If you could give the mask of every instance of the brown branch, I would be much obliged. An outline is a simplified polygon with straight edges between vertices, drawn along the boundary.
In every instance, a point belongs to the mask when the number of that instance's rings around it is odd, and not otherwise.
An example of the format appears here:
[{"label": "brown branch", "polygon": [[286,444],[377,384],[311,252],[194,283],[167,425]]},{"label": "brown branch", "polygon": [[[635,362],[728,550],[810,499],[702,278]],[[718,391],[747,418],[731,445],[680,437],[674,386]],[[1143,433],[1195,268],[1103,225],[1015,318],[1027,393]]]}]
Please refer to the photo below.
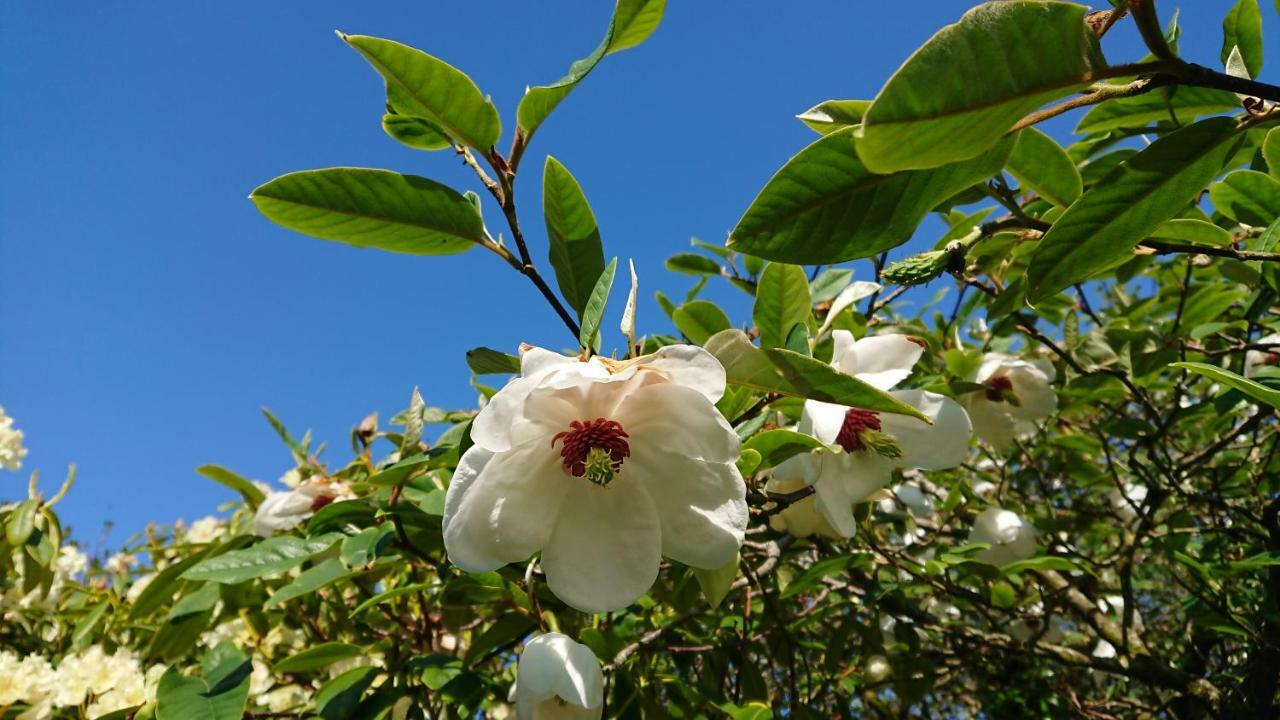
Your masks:
[{"label": "brown branch", "polygon": [[1148,239],[1138,243],[1142,247],[1154,250],[1156,254],[1170,254],[1174,253],[1197,254],[1219,257],[1224,257],[1244,261],[1280,262],[1280,253],[1270,252],[1240,250],[1227,246],[1209,246],[1180,243],[1173,243],[1160,240]]}]

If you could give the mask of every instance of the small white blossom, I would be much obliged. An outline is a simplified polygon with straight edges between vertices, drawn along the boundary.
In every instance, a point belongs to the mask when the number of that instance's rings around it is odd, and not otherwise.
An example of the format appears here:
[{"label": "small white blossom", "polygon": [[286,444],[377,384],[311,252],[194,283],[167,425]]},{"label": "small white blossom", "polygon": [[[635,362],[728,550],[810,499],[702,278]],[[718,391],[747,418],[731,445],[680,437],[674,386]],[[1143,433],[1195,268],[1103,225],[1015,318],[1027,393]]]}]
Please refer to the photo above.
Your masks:
[{"label": "small white blossom", "polygon": [[1112,488],[1108,493],[1108,499],[1111,509],[1122,519],[1127,522],[1132,522],[1137,519],[1139,512],[1148,494],[1147,486],[1127,482],[1122,493],[1119,488]]},{"label": "small white blossom", "polygon": [[321,476],[313,476],[292,490],[281,492],[270,492],[256,510],[253,520],[253,532],[259,536],[268,537],[276,532],[291,529],[329,503],[354,497],[345,483]]},{"label": "small white blossom", "polygon": [[105,569],[109,572],[116,574],[127,574],[131,568],[137,564],[138,558],[128,553],[120,552],[112,555],[105,564]]},{"label": "small white blossom", "polygon": [[593,720],[601,718],[603,711],[603,674],[598,659],[589,648],[560,633],[547,633],[530,640],[520,655],[514,692],[519,720]]},{"label": "small white blossom", "polygon": [[977,553],[975,560],[998,566],[1002,566],[1035,556],[1037,549],[1035,528],[1012,511],[991,507],[979,514],[968,538],[969,543],[986,543],[991,546]]},{"label": "small white blossom", "polygon": [[1276,345],[1277,347],[1267,350],[1249,350],[1245,352],[1244,369],[1244,377],[1253,378],[1263,367],[1274,367],[1280,364],[1280,334],[1270,334],[1259,339],[1253,344],[1262,345]]},{"label": "small white blossom", "polygon": [[863,675],[867,682],[872,683],[878,683],[888,678],[892,673],[892,668],[888,660],[882,655],[871,655],[865,662]]},{"label": "small white blossom", "polygon": [[652,587],[662,555],[695,568],[717,569],[733,558],[741,546],[748,517],[744,483],[736,466],[741,442],[714,405],[725,390],[725,370],[716,358],[697,346],[674,345],[626,363],[595,357],[586,362],[527,345],[521,352],[522,374],[502,388],[476,416],[470,432],[475,445],[463,455],[447,490],[443,521],[444,541],[451,562],[469,572],[483,572],[526,560],[539,550],[549,588],[564,602],[584,612],[605,612],[625,608]]},{"label": "small white blossom", "polygon": [[1034,433],[1041,422],[1057,409],[1057,397],[1052,386],[1056,373],[1052,363],[1042,358],[1026,360],[1013,356],[999,353],[988,353],[973,377],[968,380],[986,386],[985,390],[965,394],[960,399],[968,412],[978,437],[998,450],[1008,447],[1016,437]]},{"label": "small white blossom", "polygon": [[189,543],[204,544],[216,541],[225,533],[225,525],[221,518],[213,516],[206,516],[192,523],[185,533],[185,541]]},{"label": "small white blossom", "polygon": [[3,407],[0,407],[0,466],[14,472],[20,470],[22,462],[28,451],[23,446],[24,435],[22,431],[13,428],[13,419],[5,414]]}]

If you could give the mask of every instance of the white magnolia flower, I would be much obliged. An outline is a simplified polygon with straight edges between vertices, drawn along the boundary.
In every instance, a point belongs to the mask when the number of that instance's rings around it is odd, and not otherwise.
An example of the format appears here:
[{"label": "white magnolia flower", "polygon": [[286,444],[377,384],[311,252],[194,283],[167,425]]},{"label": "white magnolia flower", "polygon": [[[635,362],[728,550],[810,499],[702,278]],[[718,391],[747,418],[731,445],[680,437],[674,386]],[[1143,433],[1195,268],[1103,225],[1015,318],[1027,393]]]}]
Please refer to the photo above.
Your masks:
[{"label": "white magnolia flower", "polygon": [[[816,496],[811,494],[792,503],[780,512],[770,517],[770,523],[774,530],[786,532],[796,537],[805,537],[816,535],[838,539],[842,537],[816,509]],[[811,473],[812,460],[791,462],[798,458],[792,458],[775,468],[765,486],[765,491],[773,493],[790,493],[799,491],[809,485],[808,477]]]},{"label": "white magnolia flower", "polygon": [[291,529],[323,507],[335,501],[354,497],[345,483],[316,475],[289,491],[269,493],[256,510],[253,520],[253,532],[262,537],[268,537],[276,532]]},{"label": "white magnolia flower", "polygon": [[880,511],[888,515],[899,517],[909,513],[914,517],[923,519],[931,517],[934,513],[934,506],[932,497],[916,482],[905,482],[890,488],[891,497],[882,498],[879,502]]},{"label": "white magnolia flower", "polygon": [[189,543],[202,544],[213,542],[223,535],[226,529],[222,519],[214,516],[206,516],[192,523],[185,533],[185,541]]},{"label": "white magnolia flower", "polygon": [[1012,511],[991,507],[979,514],[968,538],[968,543],[986,543],[991,546],[979,552],[974,558],[978,561],[998,566],[1002,566],[1034,556],[1037,552],[1036,533],[1034,527]]},{"label": "white magnolia flower", "polygon": [[[1253,378],[1261,368],[1280,365],[1280,347],[1269,350],[1249,350],[1245,352],[1244,369],[1244,377]],[[1276,344],[1280,346],[1280,334],[1270,334],[1259,339],[1253,344],[1262,345]],[[0,417],[2,417],[2,410],[0,410]]]},{"label": "white magnolia flower", "polygon": [[852,506],[868,499],[891,482],[894,468],[943,469],[959,465],[966,455],[972,432],[969,420],[959,404],[947,397],[921,390],[890,390],[910,374],[924,347],[906,336],[896,334],[867,337],[855,341],[849,331],[837,330],[832,333],[835,344],[832,365],[914,407],[932,420],[932,424],[904,415],[882,413],[811,400],[806,401],[798,429],[837,449],[831,452],[817,451],[790,459],[787,474],[802,474],[815,488],[815,508],[842,537],[852,537],[855,531]]},{"label": "white magnolia flower", "polygon": [[463,455],[447,491],[443,522],[444,542],[451,561],[468,572],[490,571],[539,551],[549,587],[564,602],[587,613],[622,609],[644,594],[655,580],[662,555],[695,568],[717,569],[733,558],[742,543],[748,516],[744,483],[735,463],[739,455],[739,438],[713,405],[725,389],[725,372],[719,361],[701,348],[674,344],[637,360],[618,362],[596,357],[584,362],[539,348],[523,347],[521,376],[508,383],[475,418],[470,434],[475,445]]},{"label": "white magnolia flower", "polygon": [[105,564],[105,569],[109,572],[116,574],[127,574],[130,569],[138,563],[138,557],[126,553],[120,552],[112,555]]},{"label": "white magnolia flower", "polygon": [[1026,608],[1023,615],[1009,623],[1008,630],[1009,634],[1020,642],[1027,642],[1033,639],[1053,644],[1060,644],[1065,636],[1065,623],[1060,616],[1051,614],[1046,621],[1043,603],[1037,601]]},{"label": "white magnolia flower", "polygon": [[22,431],[13,428],[13,419],[5,414],[3,407],[0,407],[0,466],[16,473],[21,467],[22,461],[28,452],[23,446],[24,435]]},{"label": "white magnolia flower", "polygon": [[518,720],[595,720],[601,718],[603,710],[603,673],[596,657],[589,648],[560,633],[547,633],[537,637],[527,643],[519,659],[515,689]]},{"label": "white magnolia flower", "polygon": [[1138,517],[1139,511],[1146,499],[1149,489],[1145,486],[1132,483],[1126,483],[1123,493],[1119,488],[1112,488],[1108,493],[1108,499],[1111,509],[1122,519],[1127,522],[1132,522]]},{"label": "white magnolia flower", "polygon": [[1023,359],[1000,353],[987,353],[971,381],[986,386],[986,390],[966,394],[961,398],[979,438],[998,449],[1008,447],[1016,437],[1034,433],[1038,423],[1053,413],[1057,406],[1057,397],[1051,385],[1057,375],[1052,363],[1042,358]]}]

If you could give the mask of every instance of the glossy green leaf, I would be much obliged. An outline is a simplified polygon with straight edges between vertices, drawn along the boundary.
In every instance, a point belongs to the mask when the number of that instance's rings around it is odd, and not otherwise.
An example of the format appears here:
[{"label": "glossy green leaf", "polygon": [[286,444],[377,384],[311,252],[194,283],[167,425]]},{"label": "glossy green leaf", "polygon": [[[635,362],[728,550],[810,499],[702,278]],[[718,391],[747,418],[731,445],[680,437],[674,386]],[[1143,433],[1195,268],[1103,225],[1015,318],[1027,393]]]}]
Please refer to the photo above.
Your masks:
[{"label": "glossy green leaf", "polygon": [[1280,216],[1280,181],[1268,174],[1252,170],[1238,170],[1230,173],[1209,188],[1210,199],[1215,209],[1232,220],[1252,226],[1267,227]]},{"label": "glossy green leaf", "polygon": [[672,320],[679,331],[693,343],[701,345],[713,335],[732,326],[730,320],[723,310],[712,302],[700,300],[695,300],[686,303],[675,309],[672,314]]},{"label": "glossy green leaf", "polygon": [[336,558],[329,558],[302,572],[294,579],[274,592],[264,605],[265,610],[274,608],[290,600],[307,595],[355,574],[350,571]]},{"label": "glossy green leaf", "polygon": [[207,558],[233,550],[249,540],[246,536],[241,536],[221,545],[210,545],[160,570],[133,601],[128,616],[130,620],[138,620],[160,609],[170,602],[182,583],[181,577],[184,572]]},{"label": "glossy green leaf", "polygon": [[594,346],[594,338],[600,327],[603,315],[611,289],[616,270],[617,260],[615,256],[608,264],[600,275],[584,307],[579,337],[581,345],[589,348]]},{"label": "glossy green leaf", "polygon": [[823,448],[823,443],[810,435],[785,429],[776,429],[757,433],[743,444],[742,448],[756,450],[762,457],[757,469],[761,470],[776,466],[793,456]]},{"label": "glossy green leaf", "polygon": [[1221,60],[1225,65],[1230,55],[1233,47],[1238,47],[1251,78],[1258,78],[1263,64],[1263,30],[1261,12],[1258,0],[1237,0],[1223,21],[1223,42],[1221,52]]},{"label": "glossy green leaf", "polygon": [[1050,101],[1087,87],[1106,65],[1094,33],[1084,22],[1085,7],[1073,3],[1033,0],[984,3],[966,12],[958,23],[944,27],[910,57],[889,80],[866,113],[858,143],[858,153],[867,168],[880,173],[935,167],[972,158],[991,147],[1024,115]]},{"label": "glossy green leaf", "polygon": [[414,48],[387,39],[339,33],[340,37],[363,56],[386,81],[389,94],[398,113],[425,118],[459,144],[469,146],[486,154],[497,142],[501,133],[501,121],[494,105],[465,73],[435,57]]},{"label": "glossy green leaf", "polygon": [[762,347],[783,347],[791,327],[798,323],[808,323],[812,309],[807,275],[802,267],[773,261],[766,267],[759,278],[753,310],[753,320],[759,332]]},{"label": "glossy green leaf", "polygon": [[693,575],[697,581],[708,604],[713,609],[719,606],[730,590],[738,575],[740,556],[735,553],[734,557],[719,568],[712,569],[692,568]]},{"label": "glossy green leaf", "polygon": [[549,241],[549,256],[562,296],[581,318],[591,292],[604,269],[604,258],[600,235],[595,217],[579,184],[563,165],[553,157],[547,156],[543,177],[543,210]]},{"label": "glossy green leaf", "polygon": [[395,140],[411,148],[431,151],[444,149],[450,147],[452,143],[448,136],[437,126],[427,119],[410,115],[388,113],[383,115],[381,124],[384,131]]},{"label": "glossy green leaf", "polygon": [[1103,133],[1118,129],[1143,127],[1153,123],[1176,121],[1179,126],[1189,124],[1202,116],[1224,113],[1239,109],[1241,101],[1230,92],[1208,88],[1175,85],[1131,97],[1111,99],[1093,106],[1081,119],[1076,128],[1076,133]]},{"label": "glossy green leaf", "polygon": [[1280,127],[1270,129],[1264,139],[1261,151],[1270,173],[1273,177],[1280,178]]},{"label": "glossy green leaf", "polygon": [[474,206],[454,190],[428,179],[376,169],[352,168],[330,168],[290,173],[274,179],[254,190],[249,197],[267,218],[287,228],[317,238],[402,253],[434,255],[460,253],[485,240],[483,221]]},{"label": "glossy green leaf", "polygon": [[1133,248],[1164,222],[1179,214],[1220,171],[1241,140],[1231,118],[1211,118],[1166,135],[1117,167],[1070,207],[1041,239],[1027,270],[1027,299],[1035,303],[1130,258]]},{"label": "glossy green leaf", "polygon": [[161,678],[158,685],[155,710],[157,720],[239,720],[244,712],[249,693],[252,664],[247,656],[232,648],[220,654],[216,662],[204,668],[201,677],[184,676],[171,666]]},{"label": "glossy green leaf", "polygon": [[479,347],[467,351],[466,358],[468,366],[475,375],[500,374],[518,374],[520,370],[520,361],[518,357],[485,347]]},{"label": "glossy green leaf", "polygon": [[206,583],[193,592],[184,596],[170,607],[166,619],[170,621],[176,621],[188,616],[208,612],[214,608],[220,597],[219,585],[215,583]]},{"label": "glossy green leaf", "polygon": [[352,616],[359,615],[371,608],[399,597],[432,589],[435,585],[431,583],[417,583],[387,590],[361,603],[352,610]]},{"label": "glossy green leaf", "polygon": [[1217,366],[1195,362],[1174,362],[1169,366],[1185,369],[1237,390],[1249,397],[1257,401],[1273,407],[1280,408],[1280,391],[1234,373]]},{"label": "glossy green leaf", "polygon": [[852,281],[853,271],[848,268],[825,268],[809,285],[810,295],[813,303],[828,302],[834,300]]},{"label": "glossy green leaf", "polygon": [[378,672],[376,667],[357,667],[341,674],[325,683],[315,694],[314,703],[317,713],[325,720],[345,720],[351,717],[365,691],[371,686]]},{"label": "glossy green leaf", "polygon": [[394,530],[391,522],[363,529],[358,533],[343,540],[340,551],[341,563],[350,569],[365,567],[384,554],[394,535]]},{"label": "glossy green leaf", "polygon": [[1230,232],[1212,223],[1201,220],[1185,218],[1176,218],[1160,224],[1151,234],[1153,238],[1196,243],[1222,247],[1230,244],[1233,238]]},{"label": "glossy green leaf", "polygon": [[711,258],[695,253],[678,253],[665,260],[666,269],[688,275],[711,275],[718,276],[721,272],[721,266]]},{"label": "glossy green leaf", "polygon": [[1067,207],[1081,196],[1083,188],[1080,173],[1066,152],[1057,142],[1036,128],[1026,128],[1018,133],[1018,139],[1005,167],[1018,180],[1049,202],[1060,207]]},{"label": "glossy green leaf", "polygon": [[256,509],[265,497],[264,492],[247,479],[223,467],[216,465],[204,465],[196,469],[197,473],[229,488],[240,494],[250,509]]},{"label": "glossy green leaf", "polygon": [[30,498],[17,505],[10,511],[4,529],[5,539],[12,548],[18,548],[25,544],[35,530],[35,521],[41,502],[38,498]]},{"label": "glossy green leaf", "polygon": [[809,128],[823,135],[860,124],[872,102],[868,100],[827,100],[796,116]]},{"label": "glossy green leaf", "polygon": [[305,649],[276,663],[272,668],[275,675],[303,673],[329,666],[336,662],[363,655],[365,651],[361,646],[340,642],[325,642]]},{"label": "glossy green leaf", "polygon": [[907,242],[925,215],[936,205],[959,192],[1000,172],[1013,147],[1012,137],[970,160],[933,169],[881,175],[869,171],[859,160],[852,145],[853,127],[823,136],[792,158],[765,184],[729,236],[729,248],[766,259],[797,264],[829,264],[870,256]]},{"label": "glossy green leaf", "polygon": [[288,535],[278,536],[266,539],[246,549],[233,551],[204,560],[184,572],[181,577],[190,580],[199,580],[232,584],[285,571],[301,564],[311,557],[328,549],[344,536],[340,533],[329,533],[317,537],[304,539]]},{"label": "glossy green leaf", "polygon": [[590,55],[574,62],[566,75],[550,85],[529,88],[519,104],[517,111],[517,125],[527,141],[550,114],[595,67],[607,55],[639,45],[656,30],[663,16],[666,0],[617,0],[605,37]]},{"label": "glossy green leaf", "polygon": [[779,348],[763,349],[756,347],[740,330],[727,330],[716,334],[705,343],[705,348],[719,359],[726,370],[727,381],[731,384],[789,396],[817,400],[882,412],[907,415],[925,419],[919,411],[864,382],[841,372],[818,360]]}]

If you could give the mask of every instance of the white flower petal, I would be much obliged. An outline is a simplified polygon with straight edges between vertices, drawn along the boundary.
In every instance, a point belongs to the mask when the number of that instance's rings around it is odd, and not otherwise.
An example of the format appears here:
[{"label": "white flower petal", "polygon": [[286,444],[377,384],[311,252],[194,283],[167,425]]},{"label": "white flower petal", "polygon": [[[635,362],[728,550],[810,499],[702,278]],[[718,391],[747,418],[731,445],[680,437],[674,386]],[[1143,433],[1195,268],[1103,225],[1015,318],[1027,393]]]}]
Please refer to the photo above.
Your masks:
[{"label": "white flower petal", "polygon": [[638,358],[633,367],[642,370],[646,368],[657,370],[663,374],[673,383],[690,388],[700,393],[713,404],[722,397],[726,386],[726,372],[719,360],[704,349],[696,346],[680,344],[665,346],[650,355]]},{"label": "white flower petal", "polygon": [[[799,538],[815,535],[836,538],[841,537],[817,510],[815,495],[810,495],[791,504],[780,512],[770,517],[770,523],[774,530],[787,532]],[[766,481],[765,491],[777,493],[793,493],[809,485],[805,480],[796,478],[786,479],[775,476]],[[783,463],[790,462],[806,455],[794,457]]]},{"label": "white flower petal", "polygon": [[569,489],[541,561],[550,588],[563,602],[583,612],[598,613],[623,609],[647,592],[657,576],[661,555],[661,525],[653,502],[638,482],[630,482],[625,470],[605,488],[582,480],[568,483]]},{"label": "white flower petal", "polygon": [[286,492],[272,492],[258,506],[253,519],[253,530],[256,535],[267,538],[276,532],[291,529],[313,514],[312,509],[314,498],[301,492],[291,490]]},{"label": "white flower petal", "polygon": [[[560,633],[548,633],[529,640],[520,656],[515,693],[520,718],[600,718],[603,710],[603,674],[598,660],[589,648]],[[546,711],[557,708],[567,711],[582,711],[571,714],[553,714]]]},{"label": "white flower petal", "polygon": [[838,453],[818,453],[819,465],[818,477],[815,483],[816,508],[838,534],[844,537],[852,537],[857,530],[852,511],[853,505],[865,501],[892,481],[893,462],[871,452]]},{"label": "white flower petal", "polygon": [[736,433],[716,408],[694,389],[669,383],[644,386],[626,396],[611,417],[615,418],[629,435],[633,451],[642,446],[661,450],[665,454],[700,459],[715,463],[735,462],[740,454],[740,441]]},{"label": "white flower petal", "polygon": [[923,346],[902,333],[865,337],[858,340],[841,355],[833,355],[833,366],[881,390],[888,390],[909,376],[914,366],[923,353]]},{"label": "white flower petal", "polygon": [[812,436],[829,445],[834,444],[843,425],[848,408],[840,405],[813,400],[807,400],[804,404],[801,419],[798,425],[798,431]]},{"label": "white flower petal", "polygon": [[573,484],[590,484],[563,472],[559,456],[549,447],[532,444],[503,453],[496,453],[476,445],[464,453],[447,491],[443,524],[444,543],[451,562],[469,572],[491,571],[508,563],[522,561],[546,545],[568,489]]},{"label": "white flower petal", "polygon": [[660,447],[636,447],[621,472],[642,485],[656,508],[660,519],[662,554],[683,564],[702,569],[716,569],[725,565],[741,547],[749,516],[743,479],[733,462],[717,463],[667,453]]},{"label": "white flower petal", "polygon": [[979,438],[997,450],[1003,450],[1012,444],[1016,435],[1015,420],[1004,411],[1004,406],[1008,403],[995,403],[985,398],[982,393],[972,393],[964,397],[964,404],[974,429]]},{"label": "white flower petal", "polygon": [[904,390],[890,392],[894,397],[918,409],[933,421],[932,425],[905,415],[881,414],[882,431],[893,437],[903,452],[899,461],[902,466],[931,470],[951,468],[960,464],[967,455],[972,429],[969,417],[958,403],[950,398],[922,390]]},{"label": "white flower petal", "polygon": [[975,557],[978,561],[994,565],[1001,566],[1034,556],[1037,551],[1035,528],[1013,512],[995,507],[984,510],[977,517],[968,539],[969,543],[987,543],[991,546],[978,553]]},{"label": "white flower petal", "polygon": [[1014,417],[1033,422],[1042,420],[1052,414],[1057,409],[1057,397],[1049,378],[1040,368],[1030,363],[1021,362],[1007,371],[1006,376],[1012,384],[1012,390],[1018,402],[1017,406],[1008,402],[1007,412]]}]

